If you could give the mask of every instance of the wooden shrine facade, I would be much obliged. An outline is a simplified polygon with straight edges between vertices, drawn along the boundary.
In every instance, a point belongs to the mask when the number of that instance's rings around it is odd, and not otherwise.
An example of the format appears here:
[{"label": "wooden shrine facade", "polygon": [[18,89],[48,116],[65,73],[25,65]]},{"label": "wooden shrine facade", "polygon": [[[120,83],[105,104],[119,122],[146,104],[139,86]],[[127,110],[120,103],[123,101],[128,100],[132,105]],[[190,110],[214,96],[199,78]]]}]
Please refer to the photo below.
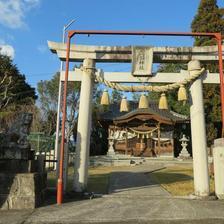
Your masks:
[{"label": "wooden shrine facade", "polygon": [[138,105],[134,102],[130,102],[131,112],[119,112],[119,104],[111,104],[108,111],[101,114],[100,119],[100,123],[106,128],[108,128],[108,138],[109,140],[113,139],[115,145],[113,145],[115,153],[120,154],[124,154],[136,156],[155,157],[159,155],[174,156],[174,151],[175,147],[179,147],[174,143],[177,143],[179,139],[174,139],[180,136],[174,132],[180,131],[181,124],[189,123],[188,117],[183,115],[178,114],[169,110],[159,110],[156,102],[151,102],[149,108],[145,109],[137,109]]}]

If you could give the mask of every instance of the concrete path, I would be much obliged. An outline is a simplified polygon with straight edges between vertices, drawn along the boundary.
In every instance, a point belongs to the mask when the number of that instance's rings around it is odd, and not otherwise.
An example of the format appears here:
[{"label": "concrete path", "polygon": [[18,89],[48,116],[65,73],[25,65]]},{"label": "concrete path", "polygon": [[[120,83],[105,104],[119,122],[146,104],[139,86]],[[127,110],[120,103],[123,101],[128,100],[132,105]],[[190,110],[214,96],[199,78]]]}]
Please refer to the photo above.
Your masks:
[{"label": "concrete path", "polygon": [[122,169],[122,171],[113,172],[110,177],[109,192],[110,196],[127,196],[131,197],[136,196],[140,197],[155,196],[169,196],[169,193],[156,183],[150,177],[150,172],[163,168],[164,167],[159,165],[157,165],[152,166],[138,166],[125,169]]},{"label": "concrete path", "polygon": [[116,223],[120,224],[124,223],[131,224],[135,223],[140,224],[152,223],[153,224],[166,224],[170,223],[181,224],[195,223],[208,224],[224,224],[224,201],[198,201],[194,200],[154,198],[147,199],[137,198],[112,197],[110,198],[101,198],[97,199],[66,203],[61,206],[53,205],[37,209],[33,212],[28,210],[26,215],[21,216],[19,212],[15,213],[12,213],[12,217],[9,213],[0,212],[0,223],[5,224],[65,224],[79,224],[86,223],[109,224]]},{"label": "concrete path", "polygon": [[141,166],[124,169],[120,172],[115,172],[111,175],[110,184],[110,190],[111,194],[107,197],[97,198],[66,203],[60,206],[52,205],[33,210],[15,211],[0,211],[0,224],[7,224],[74,224],[92,223],[97,224],[155,224],[194,224],[198,223],[205,224],[224,224],[224,201],[213,200],[200,200],[178,199],[171,196],[164,190],[150,179],[145,178],[149,172],[156,168],[157,169],[162,167],[149,166],[147,167]]}]

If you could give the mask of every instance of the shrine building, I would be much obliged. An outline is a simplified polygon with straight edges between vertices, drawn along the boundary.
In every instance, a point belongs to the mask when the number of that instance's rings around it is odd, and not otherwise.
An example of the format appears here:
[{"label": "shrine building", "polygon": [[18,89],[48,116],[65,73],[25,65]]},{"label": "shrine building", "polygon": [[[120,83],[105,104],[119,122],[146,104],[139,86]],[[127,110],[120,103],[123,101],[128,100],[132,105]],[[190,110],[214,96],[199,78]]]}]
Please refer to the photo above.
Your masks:
[{"label": "shrine building", "polygon": [[[130,112],[120,112],[119,105],[118,103],[110,104],[107,110],[100,114],[99,121],[104,128],[108,130],[108,141],[112,140],[115,154],[123,154],[135,156],[151,157],[164,156],[178,157],[181,148],[179,140],[184,133],[190,136],[190,126],[189,117],[177,113],[170,110],[159,110],[157,102],[149,102],[149,108],[141,109],[138,108],[138,103],[130,100],[129,104]],[[187,147],[189,152],[191,155],[191,146]]]}]

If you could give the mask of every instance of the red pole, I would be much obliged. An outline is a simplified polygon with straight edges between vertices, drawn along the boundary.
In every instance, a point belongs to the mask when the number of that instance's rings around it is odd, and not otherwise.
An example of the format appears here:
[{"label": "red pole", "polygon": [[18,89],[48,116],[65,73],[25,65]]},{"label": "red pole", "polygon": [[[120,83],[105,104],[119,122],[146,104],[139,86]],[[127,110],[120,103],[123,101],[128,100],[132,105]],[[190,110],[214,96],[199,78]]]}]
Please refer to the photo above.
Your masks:
[{"label": "red pole", "polygon": [[218,45],[218,49],[219,65],[220,82],[220,89],[221,105],[222,121],[222,138],[224,134],[224,90],[223,73],[223,68],[222,51],[222,38],[221,33],[218,34],[216,34],[216,37]]},{"label": "red pole", "polygon": [[220,80],[221,103],[222,119],[222,138],[224,134],[224,91],[223,72],[222,49],[222,38],[221,33],[207,33],[173,32],[155,32],[133,31],[110,31],[84,30],[72,30],[68,32],[67,48],[66,57],[66,66],[64,86],[63,104],[63,108],[62,113],[63,113],[62,122],[62,134],[60,152],[60,153],[59,176],[57,186],[57,204],[61,204],[62,203],[63,195],[63,167],[64,151],[65,133],[65,129],[67,96],[67,88],[68,78],[69,66],[70,44],[71,38],[76,34],[90,34],[113,35],[145,35],[172,36],[206,36],[215,37],[217,41],[218,45],[219,68]]},{"label": "red pole", "polygon": [[59,206],[62,202],[63,198],[63,171],[64,153],[65,134],[65,126],[66,116],[67,98],[67,90],[68,80],[69,64],[70,46],[70,41],[71,39],[69,35],[68,36],[67,44],[66,61],[66,66],[65,75],[64,86],[63,99],[62,118],[62,126],[61,131],[62,133],[60,151],[60,158],[59,171],[59,175],[57,185],[57,203]]}]

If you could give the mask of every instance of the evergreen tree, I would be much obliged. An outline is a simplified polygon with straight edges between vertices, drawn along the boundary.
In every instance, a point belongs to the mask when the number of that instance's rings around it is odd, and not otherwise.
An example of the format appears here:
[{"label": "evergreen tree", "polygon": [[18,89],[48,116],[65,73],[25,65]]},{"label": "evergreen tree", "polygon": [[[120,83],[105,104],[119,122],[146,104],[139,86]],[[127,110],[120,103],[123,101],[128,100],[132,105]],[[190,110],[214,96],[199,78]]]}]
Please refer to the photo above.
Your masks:
[{"label": "evergreen tree", "polygon": [[[219,32],[224,33],[224,10],[219,8],[217,4],[217,0],[201,0],[198,9],[197,13],[194,18],[191,25],[192,32]],[[194,45],[197,46],[204,46],[215,45],[217,44],[215,40],[209,37],[196,37],[195,40]]]},{"label": "evergreen tree", "polygon": [[16,65],[14,65],[11,59],[7,56],[0,55],[0,111],[5,110],[10,106],[14,105],[33,104],[34,100],[38,97],[35,94],[35,89],[30,86],[26,81],[25,76],[20,73]]},{"label": "evergreen tree", "polygon": [[115,89],[114,88],[111,94],[111,102],[114,103],[119,103],[121,101],[122,97],[122,96],[121,92]]},{"label": "evergreen tree", "polygon": [[35,89],[30,86],[26,81],[25,76],[21,74],[16,65],[14,65],[12,61],[8,56],[0,55],[0,125],[0,129],[5,129],[18,114],[21,111],[29,111],[29,106],[33,106],[37,97],[35,93]]},{"label": "evergreen tree", "polygon": [[100,84],[94,84],[93,92],[92,109],[92,125],[91,129],[90,148],[90,155],[101,155],[106,153],[107,151],[108,142],[107,139],[107,130],[103,127],[101,125],[99,121],[99,117],[100,113],[102,113],[104,106],[100,104],[102,93],[102,88],[100,88]]},{"label": "evergreen tree", "polygon": [[[220,32],[224,35],[224,9],[220,9],[217,4],[217,0],[201,0],[198,9],[197,13],[194,18],[191,25],[192,32]],[[210,145],[212,144],[214,139],[221,133],[220,125],[214,125],[221,121],[221,112],[220,93],[220,89],[219,85],[213,85],[204,85],[204,101],[206,118],[208,143]],[[215,45],[217,44],[216,40],[209,37],[196,37],[194,44],[196,46],[208,46]],[[218,67],[217,63],[211,63],[203,65],[211,72],[218,72]]]}]

